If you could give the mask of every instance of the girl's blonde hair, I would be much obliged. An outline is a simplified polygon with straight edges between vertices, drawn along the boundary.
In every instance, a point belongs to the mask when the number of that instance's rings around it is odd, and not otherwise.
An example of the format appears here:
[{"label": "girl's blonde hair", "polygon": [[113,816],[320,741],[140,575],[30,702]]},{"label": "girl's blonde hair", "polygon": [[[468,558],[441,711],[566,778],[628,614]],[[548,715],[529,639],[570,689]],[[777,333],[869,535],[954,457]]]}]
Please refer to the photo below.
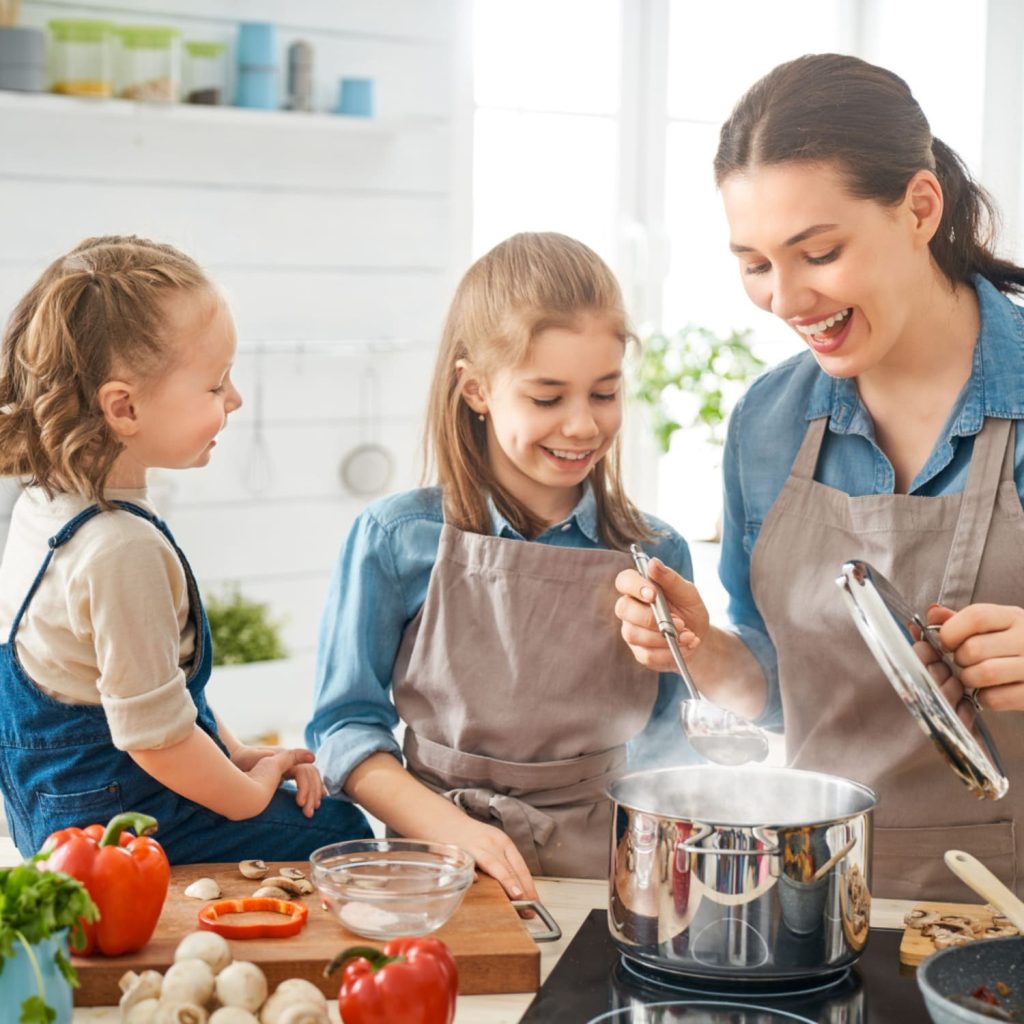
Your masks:
[{"label": "girl's blonde hair", "polygon": [[213,289],[209,280],[194,260],[172,247],[133,236],[108,236],[87,239],[47,268],[16,307],[6,329],[0,361],[0,476],[15,476],[40,487],[50,496],[57,492],[77,493],[104,505],[103,486],[122,447],[108,427],[98,401],[98,390],[115,373],[131,372],[148,379],[172,364],[175,355],[163,331],[166,314],[161,304],[173,290]]},{"label": "girl's blonde hair", "polygon": [[[435,468],[437,482],[444,486],[446,519],[460,529],[487,535],[491,530],[488,495],[511,525],[525,537],[537,536],[546,525],[498,482],[489,463],[487,427],[463,399],[456,365],[466,359],[485,380],[501,369],[522,363],[534,338],[548,328],[578,329],[583,316],[601,318],[625,343],[634,337],[628,325],[619,284],[605,262],[585,244],[558,233],[522,233],[505,240],[473,264],[460,282],[448,313],[433,377],[428,411],[426,443],[426,477]],[[640,512],[624,494],[619,465],[620,443],[617,437],[607,454],[592,469],[589,477],[595,497],[601,538],[610,548],[621,549],[652,536]]]}]

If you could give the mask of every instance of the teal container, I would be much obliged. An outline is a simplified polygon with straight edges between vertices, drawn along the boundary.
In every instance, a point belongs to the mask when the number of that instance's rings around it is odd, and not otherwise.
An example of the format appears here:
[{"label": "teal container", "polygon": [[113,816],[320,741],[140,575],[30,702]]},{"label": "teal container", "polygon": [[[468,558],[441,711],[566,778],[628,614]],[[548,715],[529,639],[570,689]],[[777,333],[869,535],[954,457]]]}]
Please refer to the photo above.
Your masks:
[{"label": "teal container", "polygon": [[[37,960],[45,991],[43,997],[48,1006],[57,1011],[56,1024],[71,1024],[73,1010],[72,989],[54,962],[54,954],[59,948],[68,957],[67,934],[64,930],[37,944],[30,946]],[[5,960],[0,975],[0,1007],[5,1013],[17,1011],[17,1015],[7,1019],[18,1020],[22,1003],[28,998],[40,994],[37,980],[28,956],[21,943],[15,939],[13,958]]]}]

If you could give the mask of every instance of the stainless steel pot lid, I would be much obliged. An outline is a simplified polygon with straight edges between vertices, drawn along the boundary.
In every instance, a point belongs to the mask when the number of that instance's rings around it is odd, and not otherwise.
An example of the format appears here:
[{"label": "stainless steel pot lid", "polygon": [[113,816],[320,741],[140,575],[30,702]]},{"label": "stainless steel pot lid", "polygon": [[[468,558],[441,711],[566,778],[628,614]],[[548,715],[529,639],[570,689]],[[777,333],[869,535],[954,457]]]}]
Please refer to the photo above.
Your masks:
[{"label": "stainless steel pot lid", "polygon": [[836,580],[852,618],[871,652],[901,699],[957,775],[980,798],[997,799],[1007,794],[1008,784],[997,750],[980,717],[976,717],[974,732],[963,723],[914,649],[915,640],[924,639],[954,672],[957,668],[926,624],[924,617],[916,613],[885,578],[864,561],[849,561],[842,566],[841,574]]}]

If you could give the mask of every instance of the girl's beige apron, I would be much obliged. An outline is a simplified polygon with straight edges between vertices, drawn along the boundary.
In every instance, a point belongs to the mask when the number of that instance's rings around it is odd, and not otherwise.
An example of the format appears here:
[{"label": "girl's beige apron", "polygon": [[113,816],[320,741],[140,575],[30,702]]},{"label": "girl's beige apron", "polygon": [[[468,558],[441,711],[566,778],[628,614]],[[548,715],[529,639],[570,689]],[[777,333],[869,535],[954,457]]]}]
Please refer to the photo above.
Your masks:
[{"label": "girl's beige apron", "polygon": [[1024,893],[1024,712],[987,713],[986,722],[1000,750],[1010,784],[1009,795],[996,802],[976,799],[951,771],[903,705],[857,632],[834,581],[844,560],[863,559],[875,566],[922,612],[935,600],[956,610],[976,601],[1016,605],[1024,600],[1024,515],[1013,475],[1014,437],[1011,420],[987,419],[976,439],[965,492],[936,497],[889,494],[853,497],[813,480],[828,417],[811,421],[786,484],[766,516],[750,561],[752,592],[778,654],[789,763],[795,767],[829,772],[864,782],[878,793],[872,892],[881,897],[977,900],[944,866],[942,852],[953,847],[973,853],[1020,895]]},{"label": "girl's beige apron", "polygon": [[607,878],[611,830],[611,805],[604,791],[608,781],[625,768],[625,743],[645,727],[657,695],[658,675],[637,665],[615,626],[615,574],[631,564],[627,555],[613,551],[559,547],[463,532],[445,523],[424,605],[405,632],[394,670],[394,701],[406,727],[404,751],[410,773],[476,818],[500,827],[513,839],[533,874]]}]

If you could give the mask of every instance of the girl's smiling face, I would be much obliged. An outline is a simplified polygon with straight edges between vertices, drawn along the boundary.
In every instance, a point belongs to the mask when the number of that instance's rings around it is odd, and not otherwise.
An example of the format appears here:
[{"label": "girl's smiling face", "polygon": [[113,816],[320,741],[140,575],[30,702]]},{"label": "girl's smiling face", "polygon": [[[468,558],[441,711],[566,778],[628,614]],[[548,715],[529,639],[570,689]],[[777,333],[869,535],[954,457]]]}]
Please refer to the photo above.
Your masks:
[{"label": "girl's smiling face", "polygon": [[854,377],[884,363],[915,324],[915,309],[911,296],[922,294],[922,281],[933,272],[927,246],[941,215],[942,195],[931,172],[920,172],[912,178],[903,201],[893,206],[851,196],[836,166],[804,163],[781,163],[731,174],[720,186],[730,230],[730,247],[737,256],[746,293],[756,305],[783,319],[810,349],[824,371],[835,377]]},{"label": "girl's smiling face", "polygon": [[535,335],[526,357],[519,365],[497,371],[488,382],[466,380],[464,394],[474,412],[486,414],[488,426],[488,457],[498,482],[537,516],[552,523],[568,515],[580,497],[580,486],[598,461],[608,452],[620,428],[622,417],[622,364],[625,343],[605,322],[591,317],[582,317],[576,330],[552,326]]}]

